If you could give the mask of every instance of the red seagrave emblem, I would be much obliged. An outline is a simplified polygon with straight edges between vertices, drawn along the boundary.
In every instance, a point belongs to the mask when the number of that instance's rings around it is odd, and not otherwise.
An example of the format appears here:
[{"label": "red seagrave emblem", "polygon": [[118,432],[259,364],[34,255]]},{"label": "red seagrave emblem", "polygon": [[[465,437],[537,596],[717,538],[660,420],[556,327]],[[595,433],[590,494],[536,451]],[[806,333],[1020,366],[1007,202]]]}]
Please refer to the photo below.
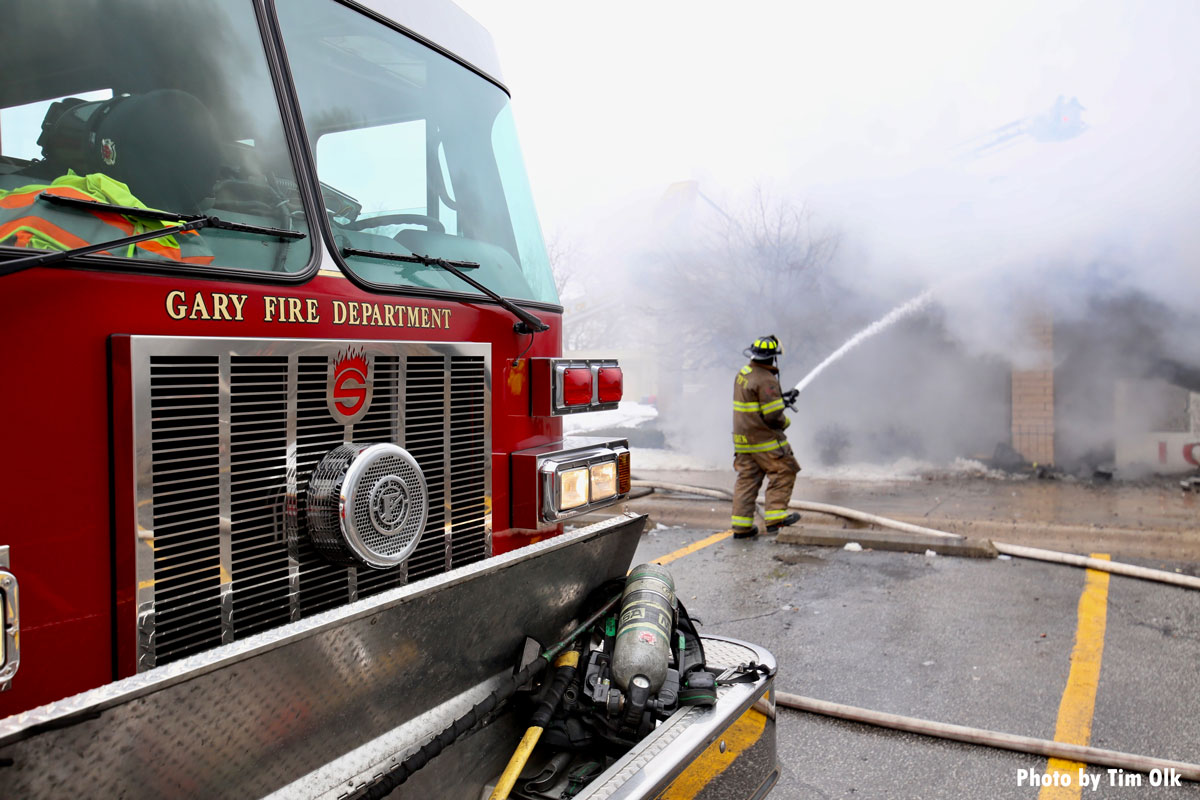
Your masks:
[{"label": "red seagrave emblem", "polygon": [[371,403],[373,392],[372,370],[373,356],[367,355],[361,350],[356,351],[352,349],[344,353],[339,352],[331,363],[327,396],[327,405],[334,419],[343,424],[350,424],[358,421],[367,411]]}]

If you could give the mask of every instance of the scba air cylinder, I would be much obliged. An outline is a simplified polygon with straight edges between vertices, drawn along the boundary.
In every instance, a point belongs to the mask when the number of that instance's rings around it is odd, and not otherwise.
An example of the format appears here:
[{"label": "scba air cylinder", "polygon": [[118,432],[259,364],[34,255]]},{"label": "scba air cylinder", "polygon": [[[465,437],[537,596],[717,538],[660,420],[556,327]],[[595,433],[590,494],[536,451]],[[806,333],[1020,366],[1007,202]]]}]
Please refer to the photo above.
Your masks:
[{"label": "scba air cylinder", "polygon": [[616,634],[612,662],[613,679],[623,691],[628,691],[631,681],[639,674],[649,682],[649,693],[654,694],[661,688],[666,678],[670,657],[670,638],[673,627],[676,603],[674,582],[670,572],[660,565],[643,564],[634,568],[627,578],[622,599],[622,607]]}]

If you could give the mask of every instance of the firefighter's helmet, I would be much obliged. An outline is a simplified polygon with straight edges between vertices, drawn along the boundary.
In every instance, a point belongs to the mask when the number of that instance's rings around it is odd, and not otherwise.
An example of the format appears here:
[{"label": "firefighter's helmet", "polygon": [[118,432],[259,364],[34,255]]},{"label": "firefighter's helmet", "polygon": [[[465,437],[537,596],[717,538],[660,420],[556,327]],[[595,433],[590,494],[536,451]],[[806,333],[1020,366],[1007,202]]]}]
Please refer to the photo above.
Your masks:
[{"label": "firefighter's helmet", "polygon": [[768,335],[757,338],[752,345],[744,350],[744,355],[756,361],[769,361],[783,354],[783,349],[777,337],[773,335]]},{"label": "firefighter's helmet", "polygon": [[161,89],[138,95],[119,95],[109,100],[86,102],[79,98],[67,98],[52,104],[46,115],[39,140],[46,160],[62,173],[69,168],[82,175],[99,172],[126,184],[132,194],[151,208],[187,213],[197,211],[202,200],[210,195],[221,170],[220,131],[215,118],[199,99],[181,90]]}]

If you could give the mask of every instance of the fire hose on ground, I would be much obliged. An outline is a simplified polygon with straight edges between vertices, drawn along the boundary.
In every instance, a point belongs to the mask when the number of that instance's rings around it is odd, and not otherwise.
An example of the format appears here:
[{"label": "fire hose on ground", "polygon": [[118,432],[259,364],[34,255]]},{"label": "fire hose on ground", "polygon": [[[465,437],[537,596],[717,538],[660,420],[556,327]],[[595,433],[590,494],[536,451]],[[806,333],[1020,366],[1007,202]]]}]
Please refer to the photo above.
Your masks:
[{"label": "fire hose on ground", "polygon": [[[875,711],[777,691],[777,703],[792,709],[919,734],[1030,754],[1145,773],[1172,770],[1185,780],[1200,782],[1200,765],[1004,733]],[[1200,578],[1075,554],[992,541],[993,546],[1001,554],[1092,569],[1200,590]],[[939,538],[964,539],[960,535],[895,520],[834,505],[803,501],[791,501],[788,507],[797,510],[827,514],[892,529]],[[671,492],[699,497],[732,500],[731,493],[722,490],[634,479],[631,486],[642,490]]]},{"label": "fire hose on ground", "polygon": [[[1000,554],[1103,571],[1120,575],[1165,583],[1193,589],[1200,589],[1200,578],[1124,563],[1092,558],[1076,554],[993,541],[991,543]],[[787,505],[790,509],[826,514],[891,529],[938,538],[963,540],[961,535],[896,520],[839,506],[814,502],[793,500]],[[721,490],[642,480],[631,480],[632,488],[667,491],[700,497],[731,500],[731,493]]]},{"label": "fire hose on ground", "polygon": [[1016,735],[898,715],[799,696],[783,692],[776,692],[776,703],[797,710],[924,735],[1023,753],[1145,773],[1155,770],[1163,771],[1174,770],[1181,778],[1200,783],[1200,765]]}]

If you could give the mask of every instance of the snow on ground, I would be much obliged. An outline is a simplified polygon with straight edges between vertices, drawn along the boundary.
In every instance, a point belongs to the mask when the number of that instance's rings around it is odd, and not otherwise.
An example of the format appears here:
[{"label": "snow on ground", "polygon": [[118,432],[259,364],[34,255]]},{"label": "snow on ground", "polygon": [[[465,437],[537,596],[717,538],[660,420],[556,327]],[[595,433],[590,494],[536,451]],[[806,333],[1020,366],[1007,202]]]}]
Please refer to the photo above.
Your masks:
[{"label": "snow on ground", "polygon": [[610,410],[567,415],[563,417],[564,432],[568,435],[586,433],[595,431],[637,427],[649,421],[657,418],[658,412],[655,406],[631,401],[620,401],[616,409]]},{"label": "snow on ground", "polygon": [[947,472],[953,477],[976,477],[1009,480],[1028,477],[1027,475],[1017,475],[989,467],[980,460],[957,457],[947,469],[941,470],[935,470],[935,473]]},{"label": "snow on ground", "polygon": [[1015,479],[1013,475],[989,467],[977,460],[958,457],[948,464],[940,464],[909,458],[902,458],[890,464],[877,464],[865,463],[824,466],[819,464],[803,465],[802,477],[810,478],[850,481],[916,481],[932,479],[963,478]]},{"label": "snow on ground", "polygon": [[904,457],[890,464],[861,463],[826,466],[815,462],[811,464],[801,463],[803,477],[812,478],[849,481],[913,481],[922,480],[925,475],[937,469],[936,465],[930,462]]},{"label": "snow on ground", "polygon": [[[826,466],[801,462],[803,478],[863,482],[900,481],[914,482],[928,479],[963,478],[981,478],[1013,480],[1013,475],[989,468],[977,460],[958,458],[951,463],[938,465],[931,462],[907,458],[902,458],[890,464],[876,464],[864,463]],[[633,471],[729,471],[732,465],[732,454],[726,459],[716,461],[672,450],[635,447],[633,451]]]},{"label": "snow on ground", "polygon": [[711,471],[730,470],[732,466],[732,454],[720,463],[704,459],[693,455],[672,450],[640,447],[632,447],[632,470],[636,474],[639,469],[651,471]]}]

